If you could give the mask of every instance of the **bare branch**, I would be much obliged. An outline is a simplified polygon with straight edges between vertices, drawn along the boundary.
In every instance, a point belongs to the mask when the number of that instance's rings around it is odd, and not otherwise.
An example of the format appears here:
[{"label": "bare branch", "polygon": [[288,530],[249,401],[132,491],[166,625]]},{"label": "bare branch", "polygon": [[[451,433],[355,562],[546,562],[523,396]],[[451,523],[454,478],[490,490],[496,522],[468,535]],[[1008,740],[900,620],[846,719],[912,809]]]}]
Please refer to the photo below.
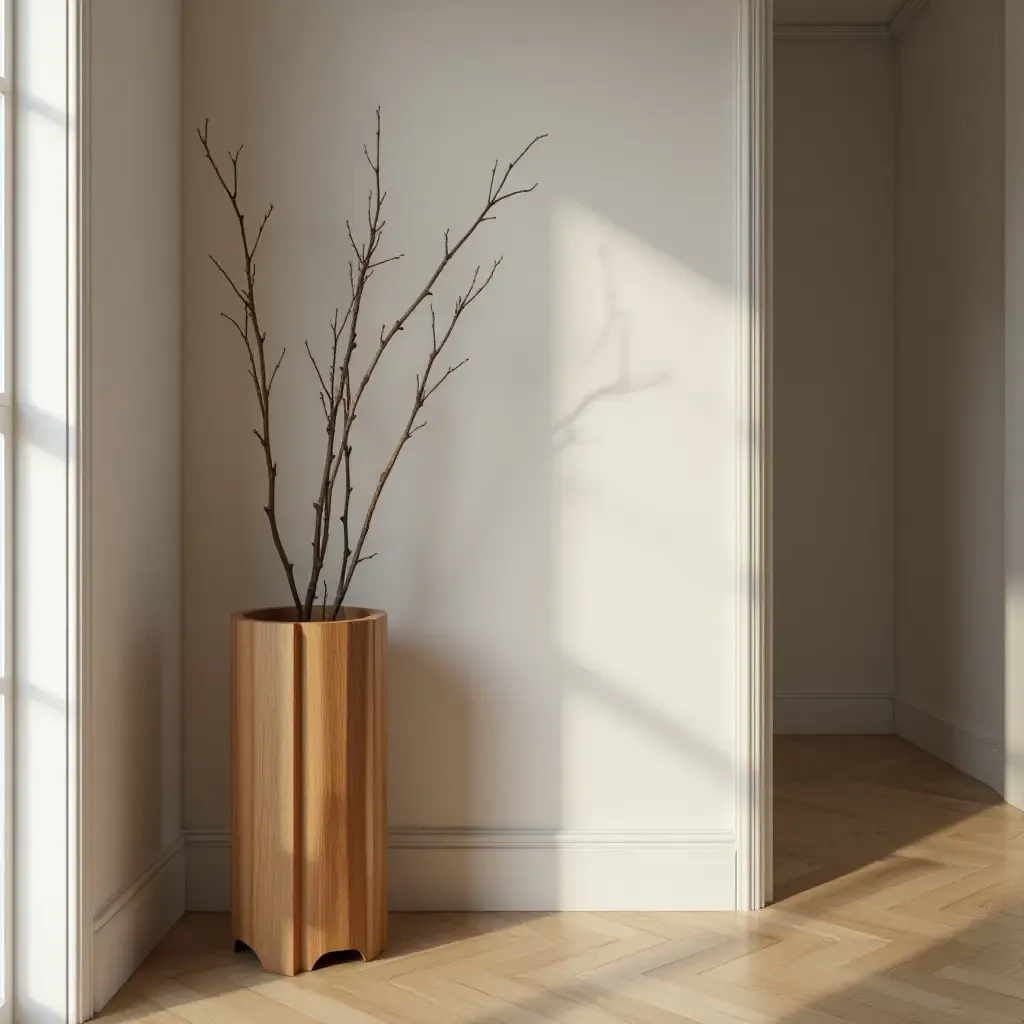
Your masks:
[{"label": "bare branch", "polygon": [[401,253],[394,256],[385,258],[369,264],[368,269],[371,271],[376,268],[385,264],[397,261],[403,258],[405,254]]},{"label": "bare branch", "polygon": [[491,185],[488,195],[491,205],[518,194],[524,194],[536,188],[536,184],[526,189],[522,189],[502,195],[502,191],[511,173],[533,147],[540,141],[547,137],[546,133],[535,137],[529,142],[515,159],[510,162],[498,184],[497,190],[494,186],[494,177],[497,171],[497,162],[492,173]]},{"label": "bare branch", "polygon": [[269,206],[257,232],[255,240],[252,247],[252,256],[254,257],[264,229],[274,209],[272,202]]},{"label": "bare branch", "polygon": [[453,366],[449,366],[448,368],[439,380],[425,392],[423,398],[424,402],[454,373],[469,361],[469,357],[466,357]]},{"label": "bare branch", "polygon": [[248,333],[249,317],[245,316],[245,329],[229,314],[221,312],[221,316],[232,324],[238,333],[245,347],[249,364],[247,371],[254,384],[261,409],[262,409],[262,394],[256,374],[256,365]]},{"label": "bare branch", "polygon": [[212,262],[231,287],[239,299],[248,310],[249,302],[247,295],[237,286],[235,282],[219,261],[212,255],[212,254],[208,256]]},{"label": "bare branch", "polygon": [[[353,407],[357,406],[376,367],[385,350],[395,335],[404,329],[405,324],[427,298],[432,295],[434,286],[453,258],[485,220],[494,206],[504,198],[509,198],[511,193],[504,196],[500,194],[512,171],[535,144],[547,136],[541,135],[534,138],[510,164],[501,179],[496,193],[493,188],[493,179],[487,202],[482,211],[453,246],[449,242],[449,232],[445,233],[445,254],[418,295],[413,300],[402,315],[387,329],[382,329],[378,346],[353,396]],[[473,293],[468,294],[465,300],[466,304],[474,300],[481,290],[489,284],[500,260],[493,267],[483,285]]]},{"label": "bare branch", "polygon": [[266,333],[261,328],[255,294],[256,253],[274,206],[269,206],[253,235],[247,227],[239,201],[239,163],[242,147],[227,154],[231,165],[222,169],[209,148],[208,121],[197,133],[207,158],[235,214],[243,256],[244,278],[235,279],[215,257],[210,258],[243,306],[244,318],[224,314],[246,345],[249,369],[260,410],[260,425],[253,431],[264,452],[268,489],[264,509],[299,619],[307,622],[314,616],[317,597],[321,597],[321,615],[328,618],[328,586],[322,578],[334,515],[332,507],[338,476],[344,477],[340,520],[344,546],[341,569],[330,615],[336,619],[357,567],[377,554],[362,555],[378,501],[403,448],[413,434],[427,426],[420,414],[426,401],[468,360],[457,361],[437,377],[433,376],[440,355],[465,311],[490,284],[501,261],[497,259],[485,277],[477,266],[467,288],[457,297],[450,317],[442,330],[432,303],[430,309],[431,344],[421,373],[417,374],[412,409],[373,492],[354,543],[350,544],[352,480],[352,432],[362,397],[387,347],[424,302],[432,298],[437,280],[481,225],[495,218],[495,206],[509,199],[532,192],[538,186],[512,188],[511,174],[543,135],[535,137],[503,170],[496,160],[491,170],[486,203],[462,234],[453,241],[450,229],[444,232],[444,252],[423,286],[395,320],[384,324],[362,373],[354,383],[353,359],[359,343],[360,318],[368,282],[377,269],[404,256],[378,257],[386,222],[381,213],[387,194],[381,187],[381,116],[377,109],[374,145],[364,147],[364,156],[374,178],[367,199],[365,241],[358,241],[349,222],[345,226],[353,258],[349,260],[350,301],[344,315],[336,308],[331,325],[330,362],[317,360],[307,339],[305,347],[319,385],[319,399],[325,418],[325,447],[319,494],[314,502],[313,560],[305,596],[301,597],[278,529],[275,500],[278,467],[273,455],[270,418],[270,395],[286,351],[283,346],[275,362],[268,358]]},{"label": "bare branch", "polygon": [[356,261],[359,262],[363,260],[363,253],[361,247],[356,242],[352,230],[350,221],[346,220],[346,226],[348,238],[351,246],[356,257]]},{"label": "bare branch", "polygon": [[[269,209],[262,222],[254,244],[250,245],[244,214],[238,202],[238,162],[243,147],[228,155],[231,165],[231,185],[209,149],[208,118],[202,130],[197,132],[206,157],[231,205],[237,223],[242,252],[245,278],[244,285],[239,286],[212,255],[211,260],[230,285],[245,310],[245,327],[240,332],[246,344],[250,363],[250,372],[259,407],[261,425],[253,431],[262,446],[267,477],[267,500],[264,507],[276,551],[285,573],[290,594],[297,614],[301,614],[302,608],[294,575],[294,565],[289,558],[279,531],[276,513],[277,464],[273,456],[270,423],[270,400],[271,388],[284,355],[284,348],[269,375],[266,351],[266,335],[260,326],[255,295],[255,249],[270,213]],[[249,334],[250,323],[252,327],[251,341]],[[232,318],[237,330],[239,324]]]},{"label": "bare branch", "polygon": [[[462,304],[463,308],[475,301],[491,282],[503,260],[503,257],[499,257],[493,264],[487,276],[479,286],[473,287],[476,283],[477,273],[474,273],[473,281]],[[481,269],[477,267],[477,272]]]},{"label": "bare branch", "polygon": [[[348,516],[347,493],[343,524],[346,536],[346,547],[331,614],[336,618],[351,584],[354,572],[362,560],[361,552],[380,496],[403,448],[411,436],[426,424],[418,422],[418,415],[424,403],[466,360],[450,367],[435,384],[429,385],[429,378],[436,359],[451,336],[460,317],[492,281],[501,259],[495,261],[485,279],[479,283],[480,267],[476,268],[468,289],[457,298],[452,317],[444,333],[438,337],[435,311],[431,305],[431,348],[423,375],[418,377],[412,412],[370,499],[358,537],[350,556],[348,549]],[[419,293],[389,329],[382,327],[377,347],[357,387],[346,404],[347,414],[341,441],[342,461],[347,463],[348,439],[360,400],[386,348],[424,301],[433,295],[433,288],[453,258],[482,224],[493,217],[491,212],[497,204],[516,195],[524,194],[536,187],[503,192],[512,172],[533,146],[545,136],[541,135],[534,138],[509,165],[498,180],[498,163],[493,166],[486,204],[481,212],[452,246],[449,231],[444,232],[444,255]],[[356,274],[356,291],[360,295],[367,276]],[[373,249],[373,239],[366,250],[371,254],[362,264],[368,272]],[[350,374],[350,363],[346,361],[345,365]],[[379,197],[379,175],[376,180]]]},{"label": "bare branch", "polygon": [[266,389],[268,397],[276,376],[284,357],[286,351],[286,347],[283,347],[268,381]]},{"label": "bare branch", "polygon": [[330,391],[317,362],[310,347],[307,339],[305,342],[305,347],[316,374],[321,386],[323,395],[329,394]]},{"label": "bare branch", "polygon": [[[327,419],[327,439],[321,483],[319,508],[314,523],[314,558],[304,609],[309,614],[326,557],[330,536],[333,501],[337,478],[343,467],[345,472],[345,491],[342,521],[346,552],[343,556],[343,573],[348,567],[348,520],[351,492],[351,448],[349,436],[356,417],[351,388],[352,359],[358,344],[359,317],[367,283],[376,267],[399,258],[395,257],[374,262],[384,225],[381,213],[385,196],[380,180],[380,112],[378,107],[375,150],[372,158],[368,149],[363,150],[373,173],[373,186],[368,195],[367,215],[368,233],[365,244],[359,245],[355,240],[350,223],[346,222],[348,237],[355,259],[350,265],[351,302],[340,329],[334,323],[330,396]],[[340,337],[347,328],[347,336],[339,368],[337,362]],[[341,437],[338,443],[339,417],[341,416]]]},{"label": "bare branch", "polygon": [[248,346],[249,342],[247,334],[239,324],[236,319],[229,314],[222,311],[219,315],[233,325],[244,343]]},{"label": "bare branch", "polygon": [[515,196],[528,194],[532,192],[538,187],[537,182],[531,186],[511,191],[500,196],[495,199],[495,205],[500,202],[506,200]]}]

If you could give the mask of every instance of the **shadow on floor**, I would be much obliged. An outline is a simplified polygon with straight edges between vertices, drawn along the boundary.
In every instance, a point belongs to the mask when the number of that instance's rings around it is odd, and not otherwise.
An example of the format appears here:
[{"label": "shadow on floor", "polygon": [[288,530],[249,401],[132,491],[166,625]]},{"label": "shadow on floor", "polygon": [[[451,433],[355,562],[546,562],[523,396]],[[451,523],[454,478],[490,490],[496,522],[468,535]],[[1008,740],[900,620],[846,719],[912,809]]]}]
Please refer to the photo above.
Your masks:
[{"label": "shadow on floor", "polygon": [[775,736],[774,774],[775,858],[775,901],[779,902],[878,863],[896,851],[912,849],[918,841],[950,829],[1001,803],[996,792],[895,736]]},{"label": "shadow on floor", "polygon": [[396,914],[391,917],[391,942],[386,956],[370,964],[346,963],[289,979],[265,974],[252,954],[233,954],[228,915],[187,915],[101,1016],[105,1020],[203,1024],[216,1020],[331,1024],[346,1021],[404,1024],[541,1024],[545,1021],[627,1021],[643,1024],[750,1022],[761,1024],[1010,1024],[1024,1019],[1024,819],[983,786],[894,737],[778,737],[776,766],[777,866],[785,898],[758,914]]}]

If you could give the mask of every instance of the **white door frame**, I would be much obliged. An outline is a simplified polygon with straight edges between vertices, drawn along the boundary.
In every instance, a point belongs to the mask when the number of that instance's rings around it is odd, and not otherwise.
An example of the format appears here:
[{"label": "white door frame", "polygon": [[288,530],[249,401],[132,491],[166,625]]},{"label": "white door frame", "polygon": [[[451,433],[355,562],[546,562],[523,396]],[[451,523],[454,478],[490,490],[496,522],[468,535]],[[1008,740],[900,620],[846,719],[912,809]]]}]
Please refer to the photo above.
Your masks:
[{"label": "white door frame", "polygon": [[73,621],[69,643],[69,691],[71,697],[68,727],[69,746],[68,841],[68,1023],[78,1024],[91,1018],[95,1013],[93,986],[94,911],[89,872],[90,754],[91,706],[88,671],[89,606],[84,596],[89,573],[88,514],[88,485],[91,474],[89,389],[89,205],[86,198],[89,181],[88,146],[89,19],[87,15],[88,0],[68,0],[68,68],[70,121],[68,142],[69,220],[69,294],[74,295],[73,316],[69,318],[71,365],[68,382],[75,431],[70,508],[73,542],[70,546],[68,589]]},{"label": "white door frame", "polygon": [[737,853],[737,909],[758,910],[772,900],[773,821],[772,816],[772,426],[771,403],[772,375],[772,50],[773,0],[740,0],[739,127],[741,140],[740,191],[738,199],[740,292],[744,299],[741,319],[740,408],[749,411],[739,484],[741,539],[746,586],[742,586],[740,673],[737,712],[738,790]]}]

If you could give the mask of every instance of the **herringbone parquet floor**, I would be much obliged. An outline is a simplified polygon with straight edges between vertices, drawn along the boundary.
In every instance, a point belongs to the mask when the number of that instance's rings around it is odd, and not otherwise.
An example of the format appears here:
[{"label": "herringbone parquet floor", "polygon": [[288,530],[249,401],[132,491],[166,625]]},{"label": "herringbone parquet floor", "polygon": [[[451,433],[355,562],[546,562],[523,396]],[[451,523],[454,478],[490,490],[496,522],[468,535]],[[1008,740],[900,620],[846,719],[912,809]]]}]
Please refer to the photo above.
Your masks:
[{"label": "herringbone parquet floor", "polygon": [[536,915],[395,915],[389,955],[371,964],[344,963],[288,980],[264,974],[251,954],[232,954],[226,916],[197,914],[185,918],[102,1015],[104,1021],[151,1021],[155,1024],[373,1024],[540,1024],[551,1020],[587,1024],[694,1022],[698,1024],[1007,1024],[1024,1021],[1024,815],[1001,804],[989,790],[893,737],[780,738],[777,749],[777,904],[757,914],[605,913]]}]

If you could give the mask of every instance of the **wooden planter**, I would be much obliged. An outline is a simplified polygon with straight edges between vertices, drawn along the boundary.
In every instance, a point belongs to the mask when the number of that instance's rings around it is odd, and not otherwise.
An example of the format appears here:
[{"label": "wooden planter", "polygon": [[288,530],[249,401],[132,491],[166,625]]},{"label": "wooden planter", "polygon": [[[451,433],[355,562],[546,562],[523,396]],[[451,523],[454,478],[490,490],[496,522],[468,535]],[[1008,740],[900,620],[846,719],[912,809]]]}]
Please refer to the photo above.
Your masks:
[{"label": "wooden planter", "polygon": [[288,976],[311,969],[325,953],[354,950],[370,961],[385,947],[387,919],[386,876],[387,836],[386,781],[386,614],[378,611],[348,607],[336,622],[297,623],[291,608],[260,610],[237,615],[232,619],[232,920],[235,939],[253,950],[266,970]]}]

